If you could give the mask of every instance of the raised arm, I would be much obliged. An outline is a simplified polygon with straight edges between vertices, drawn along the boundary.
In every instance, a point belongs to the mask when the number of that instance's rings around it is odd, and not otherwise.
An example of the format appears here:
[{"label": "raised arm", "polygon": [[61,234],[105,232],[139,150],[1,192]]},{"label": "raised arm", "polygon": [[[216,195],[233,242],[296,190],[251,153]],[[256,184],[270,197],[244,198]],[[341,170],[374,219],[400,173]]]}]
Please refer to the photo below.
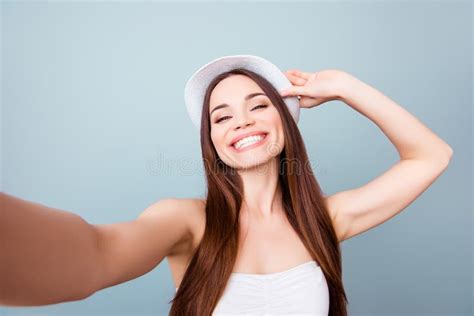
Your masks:
[{"label": "raised arm", "polygon": [[387,221],[397,215],[428,189],[447,168],[453,154],[453,149],[441,138],[405,109],[373,87],[349,74],[345,73],[342,78],[341,100],[376,124],[398,151],[400,160],[378,176],[362,186],[352,189],[338,192],[328,198],[328,203],[335,219],[335,226],[341,241],[345,240],[365,232]]},{"label": "raised arm", "polygon": [[338,192],[326,198],[327,206],[331,216],[339,241],[345,240],[369,230],[385,222],[398,214],[423,193],[447,168],[453,154],[453,149],[442,139],[409,112],[378,90],[348,73],[338,70],[331,69],[320,71],[316,73],[308,73],[297,70],[290,70],[285,73],[294,86],[280,92],[282,96],[301,96],[300,103],[302,107],[310,108],[331,100],[339,100],[345,103],[377,125],[395,147],[399,154],[400,160],[376,178],[357,188]]},{"label": "raised arm", "polygon": [[2,193],[0,197],[0,305],[21,306],[37,306],[84,299],[101,289],[133,279],[148,272],[161,262],[163,258],[179,249],[183,249],[182,245],[192,240],[189,222],[189,215],[197,200],[173,199],[160,200],[147,208],[134,221],[104,225],[91,225],[78,215],[21,199]]}]

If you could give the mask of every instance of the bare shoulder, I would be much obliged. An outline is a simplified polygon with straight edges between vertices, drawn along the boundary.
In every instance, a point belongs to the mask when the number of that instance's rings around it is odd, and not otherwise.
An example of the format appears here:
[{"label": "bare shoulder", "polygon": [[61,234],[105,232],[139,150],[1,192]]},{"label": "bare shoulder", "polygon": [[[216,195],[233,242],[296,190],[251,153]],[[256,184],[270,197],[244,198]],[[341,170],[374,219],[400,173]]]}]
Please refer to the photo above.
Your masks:
[{"label": "bare shoulder", "polygon": [[343,198],[341,193],[338,193],[327,196],[323,196],[323,199],[330,217],[331,221],[339,242],[342,242],[344,239],[344,233],[343,228],[345,224],[339,216],[337,216],[341,201]]},{"label": "bare shoulder", "polygon": [[185,199],[184,203],[188,206],[188,210],[187,219],[190,231],[191,236],[192,236],[191,240],[190,251],[193,252],[197,247],[201,241],[205,228],[205,223],[206,219],[205,210],[206,200],[198,198],[193,198],[189,199]]},{"label": "bare shoulder", "polygon": [[185,232],[182,236],[181,240],[176,244],[173,250],[169,255],[180,255],[193,250],[200,240],[199,236],[204,224],[205,218],[205,200],[200,198],[181,198],[171,197],[161,199],[151,205],[142,212],[139,217],[144,218],[152,219],[159,216],[160,211],[165,209],[175,217],[175,220],[181,222],[185,228]]},{"label": "bare shoulder", "polygon": [[337,206],[336,205],[338,202],[338,198],[339,198],[337,194],[332,194],[334,195],[325,195],[323,196],[323,200],[324,202],[331,219],[334,222],[336,218],[336,210]]},{"label": "bare shoulder", "polygon": [[100,254],[100,261],[97,266],[100,271],[101,278],[94,287],[95,291],[133,279],[151,270],[167,256],[188,254],[194,241],[196,222],[199,218],[199,211],[203,203],[198,199],[164,198],[153,203],[144,209],[135,220],[124,222],[97,225],[93,226],[97,234],[97,247]]}]

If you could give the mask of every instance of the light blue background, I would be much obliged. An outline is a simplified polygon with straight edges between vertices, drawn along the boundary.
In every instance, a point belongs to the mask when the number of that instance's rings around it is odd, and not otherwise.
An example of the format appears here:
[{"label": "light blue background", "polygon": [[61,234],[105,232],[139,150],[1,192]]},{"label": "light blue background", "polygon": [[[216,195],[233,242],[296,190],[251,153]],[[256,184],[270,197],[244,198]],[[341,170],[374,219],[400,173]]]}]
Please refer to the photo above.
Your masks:
[{"label": "light blue background", "polygon": [[[212,59],[225,55],[254,54],[268,59],[284,70],[292,68],[314,71],[330,68],[342,69],[375,87],[407,109],[452,146],[454,154],[450,167],[432,186],[398,216],[367,232],[342,243],[344,284],[348,295],[350,315],[471,315],[473,302],[472,237],[472,2],[382,2],[361,2],[187,3],[38,3],[2,2],[2,158],[2,187],[5,192],[78,214],[91,223],[98,224],[133,220],[145,207],[163,197],[196,197],[204,194],[204,178],[200,157],[199,136],[186,113],[183,98],[184,83],[195,70]],[[386,170],[399,159],[395,148],[376,125],[342,102],[333,101],[309,110],[303,108],[299,124],[318,180],[325,191],[330,193],[363,185]],[[165,259],[156,269],[140,278],[99,292],[85,300],[40,307],[1,308],[0,315],[167,315],[174,289],[168,263]]]}]

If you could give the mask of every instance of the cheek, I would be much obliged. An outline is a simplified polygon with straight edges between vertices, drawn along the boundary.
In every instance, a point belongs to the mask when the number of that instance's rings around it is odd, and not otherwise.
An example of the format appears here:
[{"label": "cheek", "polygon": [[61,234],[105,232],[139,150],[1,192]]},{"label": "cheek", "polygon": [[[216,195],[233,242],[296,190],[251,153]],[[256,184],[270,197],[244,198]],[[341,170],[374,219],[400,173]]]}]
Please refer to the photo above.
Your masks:
[{"label": "cheek", "polygon": [[223,136],[218,133],[211,133],[211,139],[217,151],[221,150],[225,144]]},{"label": "cheek", "polygon": [[282,125],[280,115],[277,109],[276,108],[272,108],[272,112],[271,110],[267,117],[269,121],[273,125],[277,126],[281,126]]},{"label": "cheek", "polygon": [[274,125],[276,129],[276,131],[279,137],[279,143],[280,141],[283,145],[284,143],[284,137],[283,126],[281,121],[279,117],[276,117],[274,121]]},{"label": "cheek", "polygon": [[275,113],[270,119],[270,124],[275,127],[275,128],[281,136],[282,133],[283,135],[283,127],[280,116],[279,117],[278,113]]}]

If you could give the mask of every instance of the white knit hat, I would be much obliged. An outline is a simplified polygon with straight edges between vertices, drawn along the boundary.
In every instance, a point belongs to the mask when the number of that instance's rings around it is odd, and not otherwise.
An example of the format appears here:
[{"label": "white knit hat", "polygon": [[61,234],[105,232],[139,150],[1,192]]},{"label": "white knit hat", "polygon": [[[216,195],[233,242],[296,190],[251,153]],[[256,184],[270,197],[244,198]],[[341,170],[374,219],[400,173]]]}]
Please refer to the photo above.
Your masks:
[{"label": "white knit hat", "polygon": [[[201,67],[190,77],[185,86],[184,97],[187,110],[190,117],[195,126],[200,130],[201,116],[205,93],[210,83],[214,78],[222,73],[238,68],[243,68],[254,72],[260,75],[266,79],[279,91],[291,87],[292,84],[279,68],[269,61],[261,57],[250,55],[231,55],[221,57],[213,60]],[[287,106],[295,122],[298,123],[300,108],[299,101],[297,97],[288,96],[283,99]]]}]

